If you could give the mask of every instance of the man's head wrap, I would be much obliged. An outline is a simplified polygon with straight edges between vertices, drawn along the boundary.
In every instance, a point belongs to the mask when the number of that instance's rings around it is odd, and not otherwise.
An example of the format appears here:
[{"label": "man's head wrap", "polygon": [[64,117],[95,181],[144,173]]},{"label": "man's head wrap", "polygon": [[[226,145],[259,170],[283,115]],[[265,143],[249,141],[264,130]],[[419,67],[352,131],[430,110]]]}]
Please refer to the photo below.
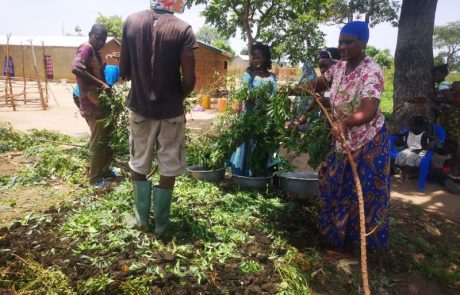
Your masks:
[{"label": "man's head wrap", "polygon": [[185,8],[185,2],[180,9],[181,10],[176,10],[174,9],[175,5],[179,0],[150,0],[150,5],[151,9],[162,10],[171,12],[176,13],[183,13]]},{"label": "man's head wrap", "polygon": [[340,33],[340,35],[344,34],[348,34],[356,37],[360,40],[366,43],[368,42],[369,38],[369,28],[367,23],[363,21],[353,21],[351,22],[346,24],[342,29]]}]

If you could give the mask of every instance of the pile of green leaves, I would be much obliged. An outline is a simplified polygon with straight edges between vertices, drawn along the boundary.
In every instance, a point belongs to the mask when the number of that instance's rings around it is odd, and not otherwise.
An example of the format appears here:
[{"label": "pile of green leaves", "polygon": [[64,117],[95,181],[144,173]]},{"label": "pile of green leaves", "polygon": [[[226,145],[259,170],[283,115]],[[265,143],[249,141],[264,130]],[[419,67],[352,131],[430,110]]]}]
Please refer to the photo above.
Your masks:
[{"label": "pile of green leaves", "polygon": [[212,170],[217,169],[224,167],[225,161],[229,158],[229,153],[224,151],[224,146],[219,138],[207,136],[202,136],[197,139],[193,140],[187,147],[187,160],[189,165],[198,165],[206,169]]},{"label": "pile of green leaves", "polygon": [[213,170],[224,167],[225,163],[236,149],[243,141],[235,131],[236,130],[230,130],[237,119],[237,113],[228,106],[228,107],[225,113],[220,115],[213,120],[211,125],[211,129],[202,134],[197,137],[188,136],[187,155],[187,160],[190,165],[199,165],[204,168]]},{"label": "pile of green leaves", "polygon": [[28,140],[24,133],[15,132],[12,128],[12,126],[8,124],[2,123],[0,123],[0,153],[3,153],[11,151],[18,150],[24,147]]},{"label": "pile of green leaves", "polygon": [[26,133],[13,130],[10,125],[0,124],[0,143],[1,149],[0,153],[9,152],[21,152],[32,163],[22,166],[18,174],[10,176],[4,176],[0,178],[0,185],[7,187],[32,184],[43,184],[50,180],[54,181],[58,178],[67,182],[74,183],[81,183],[85,176],[87,153],[86,145],[75,139],[57,132],[45,130],[32,130]]},{"label": "pile of green leaves", "polygon": [[[289,215],[296,207],[292,204],[284,204],[277,198],[271,198],[256,192],[224,191],[216,185],[204,182],[196,182],[185,177],[179,177],[176,184],[174,199],[171,215],[173,239],[167,244],[133,228],[127,227],[124,221],[125,217],[132,214],[132,199],[126,197],[132,189],[131,181],[125,181],[102,198],[97,198],[90,195],[82,198],[79,206],[70,212],[65,222],[59,229],[59,239],[72,241],[72,258],[87,266],[98,270],[104,282],[95,282],[93,278],[78,281],[79,293],[96,288],[104,290],[113,283],[111,270],[121,258],[130,255],[126,265],[124,281],[120,287],[125,288],[134,288],[132,293],[149,294],[149,287],[167,277],[174,276],[182,284],[187,284],[186,278],[192,278],[199,283],[205,283],[212,278],[217,265],[224,265],[236,262],[242,273],[259,273],[264,270],[264,265],[273,262],[277,272],[281,272],[284,283],[279,285],[279,291],[288,294],[310,294],[306,281],[307,275],[297,264],[298,251],[287,242],[277,224],[269,217],[273,215]],[[269,254],[246,252],[242,250],[257,243],[255,232],[270,237],[269,259],[258,257]],[[168,262],[158,258],[165,254],[171,258]],[[299,234],[305,234],[302,230]]]}]

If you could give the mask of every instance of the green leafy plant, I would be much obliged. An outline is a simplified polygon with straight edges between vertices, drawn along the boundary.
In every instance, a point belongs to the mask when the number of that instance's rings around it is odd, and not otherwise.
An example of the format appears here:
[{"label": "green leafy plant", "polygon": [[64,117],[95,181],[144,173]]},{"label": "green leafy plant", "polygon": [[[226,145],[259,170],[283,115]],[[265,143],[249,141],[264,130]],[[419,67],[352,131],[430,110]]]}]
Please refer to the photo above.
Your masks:
[{"label": "green leafy plant", "polygon": [[306,115],[307,124],[309,125],[307,132],[302,132],[296,129],[291,130],[287,135],[285,142],[287,148],[298,153],[307,153],[309,156],[308,165],[314,169],[316,169],[322,164],[330,150],[331,150],[332,140],[331,128],[324,115],[316,109]]},{"label": "green leafy plant", "polygon": [[199,165],[203,168],[213,170],[224,167],[225,162],[227,159],[228,153],[225,153],[222,149],[221,141],[217,140],[214,138],[207,136],[203,136],[194,141],[187,146],[187,158],[190,165]]},{"label": "green leafy plant", "polygon": [[250,261],[243,261],[240,265],[241,270],[245,273],[252,273],[257,272],[263,269],[263,267],[259,262],[252,260],[248,260]]},{"label": "green leafy plant", "polygon": [[261,87],[251,89],[246,85],[238,90],[233,95],[233,99],[237,99],[241,103],[245,103],[247,107],[246,111],[239,114],[232,111],[228,112],[228,128],[223,129],[218,137],[229,146],[233,147],[237,147],[247,140],[251,140],[253,147],[249,160],[249,164],[255,176],[266,176],[270,173],[267,170],[266,164],[269,158],[276,153],[283,138],[285,122],[289,119],[290,102],[286,93],[282,92],[275,92],[272,84],[268,84]]},{"label": "green leafy plant", "polygon": [[111,126],[113,130],[110,135],[110,146],[116,158],[126,159],[129,154],[129,111],[125,106],[128,95],[129,89],[126,84],[116,84],[112,89],[112,93],[108,94],[105,92],[101,92],[100,98],[106,109],[107,115],[104,119],[101,120],[106,127]]},{"label": "green leafy plant", "polygon": [[[46,268],[41,264],[30,257],[26,258],[17,257],[19,261],[20,265],[19,269],[16,273],[15,280],[11,282],[12,290],[18,289],[21,290],[21,294],[29,293],[40,294],[73,294],[69,279],[66,276],[59,268],[55,267]],[[5,279],[1,273],[0,275],[0,283]]]},{"label": "green leafy plant", "polygon": [[77,287],[78,293],[83,294],[99,294],[102,292],[104,292],[109,285],[115,281],[106,274],[103,275],[99,275],[94,277],[91,277],[87,280],[83,282],[80,282]]}]

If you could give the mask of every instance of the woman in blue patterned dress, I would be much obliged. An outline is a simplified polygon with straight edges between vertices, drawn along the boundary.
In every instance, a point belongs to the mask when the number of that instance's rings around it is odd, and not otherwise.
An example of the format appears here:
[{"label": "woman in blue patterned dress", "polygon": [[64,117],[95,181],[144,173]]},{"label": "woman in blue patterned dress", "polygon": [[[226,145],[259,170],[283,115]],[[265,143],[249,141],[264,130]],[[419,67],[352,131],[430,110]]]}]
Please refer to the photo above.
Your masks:
[{"label": "woman in blue patterned dress", "polygon": [[[384,84],[382,71],[379,65],[364,53],[369,36],[368,26],[365,22],[355,21],[344,26],[340,34],[338,48],[342,59],[335,64],[319,78],[306,86],[315,87],[315,91],[330,89],[330,101],[331,109],[337,121],[333,129],[336,134],[340,129],[344,130],[348,147],[351,151],[358,169],[358,173],[362,187],[364,200],[366,232],[370,234],[367,237],[367,247],[377,249],[386,247],[388,239],[388,229],[390,198],[390,179],[389,132],[385,119],[379,107]],[[340,143],[335,142],[333,149],[326,159],[326,164],[321,172],[320,181],[320,202],[321,206],[320,223],[320,231],[335,247],[341,250],[347,245],[359,246],[360,242],[360,232],[358,198],[351,166]]]},{"label": "woman in blue patterned dress", "polygon": [[[248,89],[252,89],[272,85],[271,90],[277,92],[277,84],[276,75],[270,72],[272,64],[271,59],[271,55],[269,46],[261,43],[256,43],[251,47],[250,58],[250,64],[243,76],[242,80]],[[237,149],[230,159],[230,163],[233,174],[243,176],[262,176],[260,175],[256,175],[250,166],[250,161],[251,155],[254,149],[254,141],[249,138]],[[250,101],[245,101],[242,105],[242,112],[248,112],[252,110],[256,102]],[[276,163],[276,155],[269,155],[267,163],[267,169],[266,174],[269,174],[270,167],[274,166]]]}]

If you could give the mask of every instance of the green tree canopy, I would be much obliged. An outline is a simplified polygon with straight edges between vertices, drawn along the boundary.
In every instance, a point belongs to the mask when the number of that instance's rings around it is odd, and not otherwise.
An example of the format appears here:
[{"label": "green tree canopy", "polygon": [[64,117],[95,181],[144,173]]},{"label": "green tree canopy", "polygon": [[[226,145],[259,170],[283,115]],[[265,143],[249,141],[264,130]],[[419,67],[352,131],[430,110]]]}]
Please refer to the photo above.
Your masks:
[{"label": "green tree canopy", "polygon": [[220,39],[216,41],[213,46],[224,51],[230,55],[231,57],[235,56],[235,52],[231,46],[229,45],[228,41],[221,39]]},{"label": "green tree canopy", "polygon": [[218,29],[210,26],[202,26],[196,35],[197,40],[198,40],[215,47],[222,50],[226,52],[232,57],[236,54],[232,48],[229,44],[228,39],[227,39],[219,33]]},{"label": "green tree canopy", "polygon": [[82,30],[80,26],[78,25],[77,25],[74,30],[76,35],[79,36],[83,36],[82,34]]},{"label": "green tree canopy", "polygon": [[123,21],[121,16],[119,16],[115,15],[106,17],[99,13],[99,15],[96,20],[96,22],[105,26],[108,32],[108,36],[113,37],[120,39],[121,39],[122,35]]},{"label": "green tree canopy", "polygon": [[280,1],[276,0],[265,1],[261,0],[187,0],[188,5],[197,4],[202,4],[206,5],[202,14],[208,23],[216,27],[225,38],[235,37],[240,31],[242,38],[247,42],[249,50],[254,41],[263,41],[272,47],[274,59],[282,55],[288,57],[293,63],[302,61],[307,57],[313,57],[323,45],[323,33],[319,30],[318,25],[327,9],[330,0],[307,0],[303,1],[295,0]]},{"label": "green tree canopy", "polygon": [[399,1],[391,0],[329,0],[330,4],[327,13],[329,21],[333,23],[345,23],[353,20],[362,19],[370,24],[371,27],[383,22],[390,22],[393,26],[397,26],[398,14],[400,7]]},{"label": "green tree canopy", "polygon": [[454,67],[460,63],[460,20],[455,22],[451,22],[443,26],[439,26],[435,27],[434,32],[434,47],[440,50],[438,57],[443,59],[450,67]]},{"label": "green tree canopy", "polygon": [[201,41],[207,44],[212,45],[216,43],[219,40],[223,38],[221,34],[219,33],[218,29],[213,27],[204,25],[199,30],[196,35],[197,40]]},{"label": "green tree canopy", "polygon": [[393,65],[394,59],[392,55],[391,54],[390,50],[387,49],[381,50],[375,47],[371,46],[367,46],[366,50],[366,54],[371,57],[379,64],[383,67],[388,68],[389,68]]}]

